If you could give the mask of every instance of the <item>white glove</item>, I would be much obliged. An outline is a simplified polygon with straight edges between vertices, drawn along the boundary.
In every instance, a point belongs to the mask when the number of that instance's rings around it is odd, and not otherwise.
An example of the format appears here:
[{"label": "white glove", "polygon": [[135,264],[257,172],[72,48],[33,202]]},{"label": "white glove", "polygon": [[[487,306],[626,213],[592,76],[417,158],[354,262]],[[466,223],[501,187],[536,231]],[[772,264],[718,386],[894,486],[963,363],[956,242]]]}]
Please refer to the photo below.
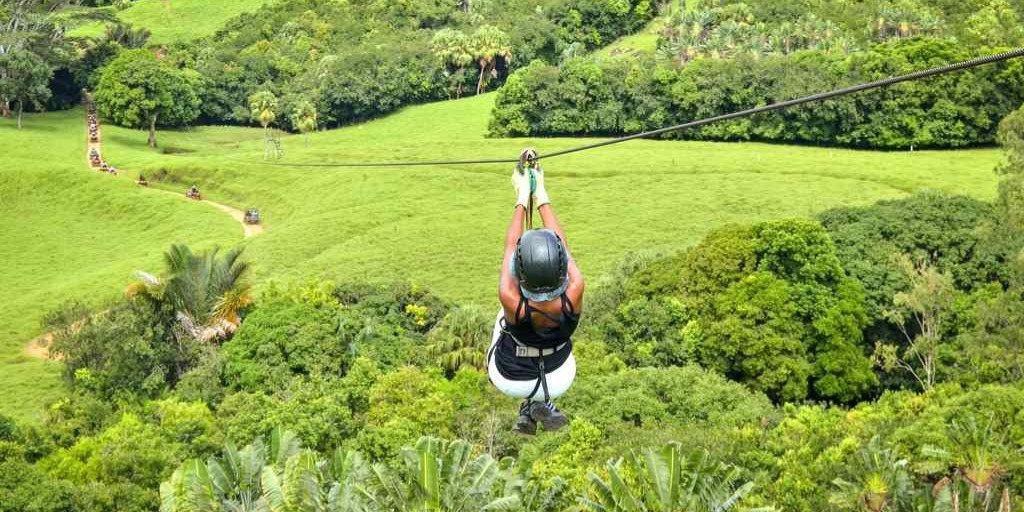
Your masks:
[{"label": "white glove", "polygon": [[538,208],[543,205],[551,203],[544,184],[544,175],[542,170],[538,165],[534,170],[536,185],[535,191],[533,193],[534,206]]},{"label": "white glove", "polygon": [[512,181],[517,198],[516,206],[521,205],[527,209],[531,193],[529,173],[526,169],[521,170],[517,168],[513,170]]}]

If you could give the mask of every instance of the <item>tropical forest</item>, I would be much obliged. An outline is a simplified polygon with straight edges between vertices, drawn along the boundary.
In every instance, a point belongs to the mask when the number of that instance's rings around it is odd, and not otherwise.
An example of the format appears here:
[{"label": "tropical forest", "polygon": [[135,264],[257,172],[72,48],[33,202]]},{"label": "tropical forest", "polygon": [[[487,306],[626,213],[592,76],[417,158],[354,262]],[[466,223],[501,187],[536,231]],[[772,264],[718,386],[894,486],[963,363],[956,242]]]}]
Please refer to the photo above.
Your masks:
[{"label": "tropical forest", "polygon": [[1024,0],[0,0],[0,512],[1024,512]]}]

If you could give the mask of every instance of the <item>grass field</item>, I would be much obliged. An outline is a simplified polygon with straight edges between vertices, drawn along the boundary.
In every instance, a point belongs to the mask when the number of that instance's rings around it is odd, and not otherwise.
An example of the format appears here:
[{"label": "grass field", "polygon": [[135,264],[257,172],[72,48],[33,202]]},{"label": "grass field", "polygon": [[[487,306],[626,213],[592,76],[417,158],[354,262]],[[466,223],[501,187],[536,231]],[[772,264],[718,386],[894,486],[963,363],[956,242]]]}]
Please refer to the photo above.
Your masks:
[{"label": "grass field", "polygon": [[4,141],[4,165],[0,167],[0,259],[4,263],[0,278],[0,387],[0,412],[25,419],[38,418],[42,405],[60,393],[59,364],[36,360],[23,353],[27,343],[38,334],[41,315],[67,300],[81,300],[95,305],[116,296],[130,281],[134,269],[160,269],[162,249],[177,241],[203,247],[218,243],[231,246],[242,238],[238,223],[213,208],[157,192],[139,189],[126,177],[115,178],[88,170],[85,160],[85,130],[82,109],[67,112],[26,116],[23,130],[17,130],[12,120],[0,119],[0,140]]},{"label": "grass field", "polygon": [[[119,180],[85,169],[82,111],[27,116],[25,129],[17,132],[10,121],[0,121],[0,136],[9,143],[7,164],[0,173],[0,256],[6,265],[0,281],[0,383],[0,411],[31,419],[59,391],[58,364],[35,361],[23,355],[24,344],[38,333],[39,316],[66,299],[81,298],[96,304],[117,295],[137,268],[158,268],[162,250],[176,240],[200,247],[241,242],[239,226],[218,210],[130,184],[137,171],[161,179],[157,186],[177,191],[196,181],[209,199],[239,207],[260,207],[268,232],[243,242],[260,283],[321,278],[413,281],[456,300],[493,305],[503,236],[513,201],[507,165],[350,169],[273,166],[262,163],[262,130],[254,128],[212,127],[158,132],[161,151],[147,149],[145,132],[105,126],[104,156],[127,172]],[[870,203],[927,188],[991,199],[997,182],[991,170],[1001,156],[993,149],[941,152],[885,153],[744,143],[635,141],[544,162],[551,196],[584,272],[594,281],[630,251],[675,251],[699,240],[708,230],[725,223],[810,215],[833,206]],[[516,156],[522,147],[532,145],[544,152],[588,142],[582,139],[486,139],[484,133],[494,95],[413,107],[381,120],[309,136],[284,136],[285,163],[416,160]]]},{"label": "grass field", "polygon": [[[149,29],[152,34],[148,43],[157,45],[185,42],[207,36],[219,29],[230,19],[243,13],[254,11],[263,5],[274,0],[136,0],[131,6],[123,11],[114,11],[119,19],[134,26]],[[104,26],[100,23],[90,23],[72,30],[70,35],[83,37],[102,35]]]},{"label": "grass field", "polygon": [[[145,148],[145,133],[114,129],[108,152],[118,165],[153,173],[162,171],[182,185],[195,180],[217,200],[241,206],[259,206],[266,216],[269,232],[248,242],[258,276],[283,280],[319,277],[385,280],[406,278],[458,300],[492,303],[502,239],[513,201],[506,165],[352,169],[269,166],[261,163],[262,139],[258,129],[213,127],[161,135],[172,154],[157,154]],[[1000,157],[995,149],[943,152],[885,153],[744,143],[724,144],[694,142],[638,141],[545,161],[551,195],[585,273],[597,277],[630,251],[672,251],[693,243],[713,227],[727,223],[796,216],[806,217],[833,206],[870,203],[927,188],[990,199],[996,187],[992,169]],[[580,139],[516,140],[485,139],[484,134],[493,95],[410,108],[390,117],[362,125],[311,135],[307,149],[301,136],[284,137],[285,163],[515,157],[522,146],[533,145],[543,152],[580,144]]]}]

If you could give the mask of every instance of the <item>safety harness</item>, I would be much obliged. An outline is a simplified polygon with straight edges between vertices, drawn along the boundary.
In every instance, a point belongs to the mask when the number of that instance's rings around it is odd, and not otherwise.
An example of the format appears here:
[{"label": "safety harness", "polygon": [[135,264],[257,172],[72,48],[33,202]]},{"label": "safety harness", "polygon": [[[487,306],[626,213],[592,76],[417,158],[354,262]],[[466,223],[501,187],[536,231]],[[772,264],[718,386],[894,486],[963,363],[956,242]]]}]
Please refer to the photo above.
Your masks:
[{"label": "safety harness", "polygon": [[[553,355],[566,347],[570,343],[567,341],[551,348],[538,348],[529,346],[518,340],[515,336],[507,327],[506,320],[502,318],[499,324],[501,330],[503,334],[508,336],[515,344],[515,357],[531,359],[537,371],[537,380],[535,385],[530,394],[525,399],[532,400],[536,395],[539,389],[543,389],[544,402],[550,402],[550,396],[546,379],[546,371],[544,357]],[[491,350],[496,350],[496,344]]]}]

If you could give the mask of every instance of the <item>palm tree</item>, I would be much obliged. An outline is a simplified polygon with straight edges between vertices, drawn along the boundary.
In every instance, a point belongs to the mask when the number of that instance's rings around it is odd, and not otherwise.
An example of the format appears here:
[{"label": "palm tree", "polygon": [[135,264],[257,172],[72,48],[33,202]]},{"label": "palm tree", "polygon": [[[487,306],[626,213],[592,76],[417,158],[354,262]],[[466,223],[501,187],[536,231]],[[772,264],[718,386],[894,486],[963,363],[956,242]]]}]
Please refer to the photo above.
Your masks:
[{"label": "palm tree", "polygon": [[512,58],[510,39],[505,32],[491,25],[483,25],[474,33],[471,46],[480,70],[476,94],[480,94],[484,91],[488,77],[497,78],[496,66],[499,58],[503,59],[507,64]]},{"label": "palm tree", "polygon": [[[363,512],[360,504],[339,490],[353,486],[364,473],[357,471],[363,464],[359,458],[338,453],[333,461],[327,462],[320,460],[315,452],[302,449],[294,433],[277,429],[271,433],[269,444],[260,439],[238,451],[229,442],[220,458],[211,458],[205,465],[197,460],[189,460],[176,470],[168,481],[162,483],[160,488],[161,512]],[[342,468],[336,463],[341,460]]]},{"label": "palm tree", "polygon": [[[554,477],[552,480],[542,487],[535,481],[525,486],[521,489],[521,510],[524,512],[554,512],[562,510],[561,505],[570,492],[569,483],[560,477]],[[526,478],[523,480],[530,480]]]},{"label": "palm tree", "polygon": [[422,437],[413,448],[403,448],[401,457],[403,464],[396,470],[380,464],[375,464],[364,492],[369,504],[379,510],[460,512],[520,510],[520,499],[518,491],[522,486],[522,480],[515,476],[509,461],[499,461],[487,454],[471,457],[469,444],[463,441],[450,442],[431,437]]},{"label": "palm tree", "polygon": [[250,106],[250,114],[252,119],[259,121],[265,132],[264,159],[269,158],[270,150],[270,135],[269,126],[276,118],[276,112],[278,105],[277,97],[270,91],[259,91],[248,98]]},{"label": "palm tree", "polygon": [[877,512],[894,509],[911,497],[911,482],[906,468],[908,460],[899,458],[892,449],[882,449],[880,439],[876,436],[861,450],[859,460],[846,468],[847,474],[844,478],[837,478],[833,483],[837,488],[830,500],[833,504],[841,508]]},{"label": "palm tree", "polygon": [[474,306],[460,306],[450,311],[435,328],[430,331],[427,338],[427,351],[451,375],[464,366],[481,369],[486,366],[486,351],[491,340],[491,318],[482,308]]},{"label": "palm tree", "polygon": [[474,59],[469,40],[461,31],[447,28],[435,32],[431,42],[431,47],[437,60],[445,67],[445,73],[449,78],[456,98],[461,97],[463,90],[464,70]]},{"label": "palm tree", "polygon": [[125,47],[131,49],[144,47],[151,35],[151,33],[148,29],[142,28],[135,29],[128,24],[118,22],[106,28],[105,36],[108,41],[115,42]]},{"label": "palm tree", "polygon": [[241,260],[242,248],[237,248],[227,252],[222,258],[218,258],[219,249],[215,248],[204,253],[194,254],[187,246],[175,244],[164,255],[166,277],[162,279],[145,272],[135,272],[138,279],[125,293],[130,296],[142,296],[159,303],[170,305],[174,309],[176,321],[185,333],[195,339],[203,341],[222,339],[234,332],[241,323],[240,313],[252,302],[251,288],[245,278],[250,266]]},{"label": "palm tree", "polygon": [[[946,486],[950,491],[955,511],[991,510],[992,501],[1002,494],[1007,494],[1005,485],[1001,493],[998,487],[1005,468],[1003,462],[1007,457],[1004,429],[996,428],[994,417],[990,417],[984,424],[979,423],[978,419],[972,415],[962,420],[953,420],[946,431],[952,446],[950,450],[929,446],[922,448],[925,454],[940,461],[949,463],[955,469],[952,478],[947,478]],[[999,511],[1002,511],[1007,498],[1000,497]]]},{"label": "palm tree", "polygon": [[[591,489],[590,495],[581,499],[582,503],[591,510],[597,512],[666,512],[683,510],[689,512],[726,512],[737,507],[753,488],[753,484],[749,482],[741,483],[740,472],[738,468],[713,460],[707,451],[699,450],[684,456],[678,443],[670,443],[660,450],[646,449],[640,455],[633,451],[626,459],[610,460],[607,464],[608,480],[603,479],[596,474],[590,473]],[[632,475],[633,479],[627,479],[626,474]]]},{"label": "palm tree", "polygon": [[315,108],[311,102],[307,100],[302,100],[294,109],[292,113],[292,123],[298,130],[304,134],[304,142],[308,148],[308,133],[316,130],[317,126],[317,113]]}]

